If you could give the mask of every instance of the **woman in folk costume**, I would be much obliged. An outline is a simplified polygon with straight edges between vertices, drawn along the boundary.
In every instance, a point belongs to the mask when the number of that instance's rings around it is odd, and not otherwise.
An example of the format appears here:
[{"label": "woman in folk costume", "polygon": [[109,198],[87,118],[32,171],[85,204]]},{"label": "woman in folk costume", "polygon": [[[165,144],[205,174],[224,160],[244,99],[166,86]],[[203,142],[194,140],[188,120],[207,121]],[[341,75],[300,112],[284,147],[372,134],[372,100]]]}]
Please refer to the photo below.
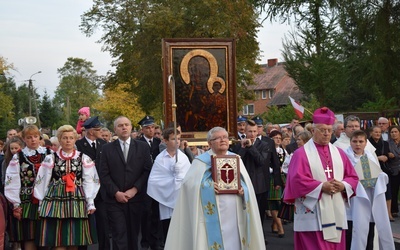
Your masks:
[{"label": "woman in folk costume", "polygon": [[[272,218],[271,232],[278,234],[279,239],[284,237],[284,230],[281,219],[278,217],[278,213],[281,203],[282,193],[282,189],[274,189],[274,180],[272,177],[270,180],[270,190],[268,196],[268,207],[271,212]],[[282,133],[277,130],[272,130],[269,135],[275,142],[275,148],[279,159],[280,167],[281,167],[284,161],[287,154],[286,150],[282,148],[281,143],[282,145]],[[285,176],[281,173],[283,183]]]},{"label": "woman in folk costume", "polygon": [[40,132],[35,125],[27,125],[22,132],[22,138],[27,146],[14,155],[7,168],[5,180],[5,195],[8,200],[13,206],[13,215],[16,220],[12,220],[9,226],[11,234],[10,238],[14,241],[19,242],[23,245],[24,249],[36,249],[34,240],[36,235],[36,226],[38,219],[38,201],[33,195],[34,182],[42,162],[46,156],[51,153],[50,149],[39,146],[40,140]]},{"label": "woman in folk costume", "polygon": [[39,223],[38,231],[47,233],[37,234],[38,246],[54,247],[54,249],[78,249],[78,246],[89,245],[97,242],[97,236],[94,228],[90,227],[88,215],[95,213],[94,199],[100,187],[98,175],[94,163],[90,157],[81,153],[74,148],[76,140],[78,136],[75,129],[69,125],[65,125],[58,128],[57,135],[61,148],[56,152],[47,156],[43,162],[36,179],[34,193],[35,197],[41,201],[39,213],[41,220]]},{"label": "woman in folk costume", "polygon": [[326,107],[315,110],[313,117],[313,137],[305,145],[294,152],[289,165],[284,197],[285,202],[295,204],[296,210],[294,217],[294,242],[295,250],[304,249],[310,250],[329,249],[338,249],[342,250],[346,249],[345,232],[347,228],[347,220],[345,210],[346,203],[355,193],[356,187],[358,183],[358,176],[344,151],[330,144],[332,128],[335,118],[334,113]]}]

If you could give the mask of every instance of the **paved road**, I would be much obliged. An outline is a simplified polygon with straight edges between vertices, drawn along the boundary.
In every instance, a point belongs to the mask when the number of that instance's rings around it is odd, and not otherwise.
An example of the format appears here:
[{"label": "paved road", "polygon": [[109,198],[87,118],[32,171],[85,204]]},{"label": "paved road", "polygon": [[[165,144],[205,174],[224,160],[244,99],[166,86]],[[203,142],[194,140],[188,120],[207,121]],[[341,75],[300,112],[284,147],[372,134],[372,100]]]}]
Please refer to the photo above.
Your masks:
[{"label": "paved road", "polygon": [[[285,234],[284,238],[279,238],[277,234],[273,234],[271,231],[271,225],[272,221],[269,217],[265,221],[263,226],[265,235],[268,241],[267,250],[289,250],[294,249],[294,245],[293,236],[294,236],[293,229],[293,223],[289,223],[284,226]],[[391,223],[394,241],[395,241],[395,249],[400,249],[400,217],[395,219],[395,221]],[[98,245],[93,245],[88,247],[88,250],[98,250]],[[11,248],[6,247],[7,250]]]}]

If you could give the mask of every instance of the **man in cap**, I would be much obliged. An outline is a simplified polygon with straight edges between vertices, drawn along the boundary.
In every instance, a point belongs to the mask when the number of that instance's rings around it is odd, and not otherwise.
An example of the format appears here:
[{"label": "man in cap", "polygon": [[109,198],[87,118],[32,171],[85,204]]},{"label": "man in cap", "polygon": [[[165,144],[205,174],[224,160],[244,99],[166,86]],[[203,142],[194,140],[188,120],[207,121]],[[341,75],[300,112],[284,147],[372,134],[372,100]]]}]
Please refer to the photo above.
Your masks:
[{"label": "man in cap", "polygon": [[[90,118],[84,122],[83,126],[85,130],[85,135],[82,139],[77,140],[75,144],[78,151],[89,156],[95,163],[96,168],[98,173],[100,170],[100,162],[102,150],[103,145],[107,143],[106,141],[102,139],[102,125],[97,116]],[[98,236],[99,244],[99,249],[110,249],[110,243],[109,236],[110,234],[108,218],[104,201],[106,195],[105,190],[102,185],[95,199],[96,213],[94,214],[96,219],[96,227]]]},{"label": "man in cap", "polygon": [[255,123],[257,126],[257,138],[262,141],[266,142],[270,144],[275,145],[273,140],[270,138],[264,135],[265,134],[263,130],[264,129],[263,124],[263,119],[261,117],[257,116],[255,117],[252,118],[252,119]]},{"label": "man in cap", "polygon": [[151,116],[146,116],[141,120],[140,120],[138,124],[142,126],[142,132],[143,136],[139,139],[145,142],[149,145],[153,161],[154,161],[157,156],[160,152],[159,147],[160,142],[161,144],[161,140],[158,138],[154,137],[155,131],[155,125],[154,118]]},{"label": "man in cap", "polygon": [[358,182],[357,174],[348,158],[343,150],[333,146],[330,142],[332,131],[332,126],[335,120],[334,112],[325,107],[315,110],[313,117],[313,137],[304,146],[297,149],[294,153],[290,161],[285,190],[284,201],[288,203],[294,203],[296,208],[296,212],[294,216],[294,244],[296,250],[303,249],[346,249],[345,230],[347,227],[347,219],[345,211],[346,202],[354,195]]},{"label": "man in cap", "polygon": [[258,139],[263,140],[265,136],[262,134],[264,133],[263,130],[263,121],[261,117],[257,116],[255,117],[254,117],[250,120],[253,120],[257,126],[257,138],[260,138]]},{"label": "man in cap", "polygon": [[247,118],[241,115],[240,114],[237,118],[237,127],[238,135],[238,139],[244,139],[246,137],[245,130]]},{"label": "man in cap", "polygon": [[[141,222],[142,237],[141,242],[141,246],[146,249],[150,246],[152,250],[158,249],[162,249],[162,228],[159,216],[159,203],[146,194],[145,193],[145,197],[144,207],[145,206]],[[155,131],[155,126],[154,117],[146,115],[143,119],[140,120],[138,124],[142,126],[142,132],[143,136],[138,139],[145,142],[149,145],[153,163],[156,158],[160,152],[159,146],[162,141],[158,138],[154,137]]]}]

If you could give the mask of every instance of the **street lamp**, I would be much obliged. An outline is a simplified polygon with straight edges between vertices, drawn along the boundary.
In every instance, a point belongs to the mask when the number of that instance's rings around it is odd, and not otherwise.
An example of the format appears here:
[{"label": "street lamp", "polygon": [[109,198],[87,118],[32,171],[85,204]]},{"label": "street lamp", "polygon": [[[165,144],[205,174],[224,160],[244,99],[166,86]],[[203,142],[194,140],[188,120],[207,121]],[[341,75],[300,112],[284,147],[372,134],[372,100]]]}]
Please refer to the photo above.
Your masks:
[{"label": "street lamp", "polygon": [[29,116],[33,115],[32,114],[32,90],[33,92],[32,87],[32,80],[33,82],[32,78],[34,75],[42,73],[42,71],[39,71],[35,73],[30,76],[29,80],[26,80],[30,83],[28,84],[29,98]]}]

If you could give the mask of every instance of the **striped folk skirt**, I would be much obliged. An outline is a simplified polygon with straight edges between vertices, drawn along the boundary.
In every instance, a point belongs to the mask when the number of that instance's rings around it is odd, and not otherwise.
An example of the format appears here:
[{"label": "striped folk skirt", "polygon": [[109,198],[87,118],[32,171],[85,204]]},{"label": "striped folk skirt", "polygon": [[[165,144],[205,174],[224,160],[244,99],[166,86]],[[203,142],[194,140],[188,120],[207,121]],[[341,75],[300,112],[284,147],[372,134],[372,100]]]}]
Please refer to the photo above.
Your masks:
[{"label": "striped folk skirt", "polygon": [[94,216],[88,216],[85,196],[82,186],[75,186],[75,192],[66,192],[64,183],[58,182],[50,183],[50,184],[45,197],[42,202],[39,214],[40,218],[38,222],[37,235],[36,239],[38,246],[77,246],[88,245],[97,243],[97,238],[95,218]]},{"label": "striped folk skirt", "polygon": [[13,207],[11,203],[9,203],[8,211],[8,220],[7,231],[9,234],[10,241],[13,242],[34,241],[36,234],[37,222],[39,218],[37,213],[38,207],[37,200],[35,202],[31,195],[24,194],[20,196],[21,203],[20,205],[22,209],[22,218],[19,222],[13,215]]},{"label": "striped folk skirt", "polygon": [[97,236],[94,218],[94,216],[89,216],[90,219],[72,218],[65,219],[49,218],[44,218],[38,222],[39,225],[37,229],[38,233],[36,240],[39,246],[76,246],[89,245],[97,243]]}]

